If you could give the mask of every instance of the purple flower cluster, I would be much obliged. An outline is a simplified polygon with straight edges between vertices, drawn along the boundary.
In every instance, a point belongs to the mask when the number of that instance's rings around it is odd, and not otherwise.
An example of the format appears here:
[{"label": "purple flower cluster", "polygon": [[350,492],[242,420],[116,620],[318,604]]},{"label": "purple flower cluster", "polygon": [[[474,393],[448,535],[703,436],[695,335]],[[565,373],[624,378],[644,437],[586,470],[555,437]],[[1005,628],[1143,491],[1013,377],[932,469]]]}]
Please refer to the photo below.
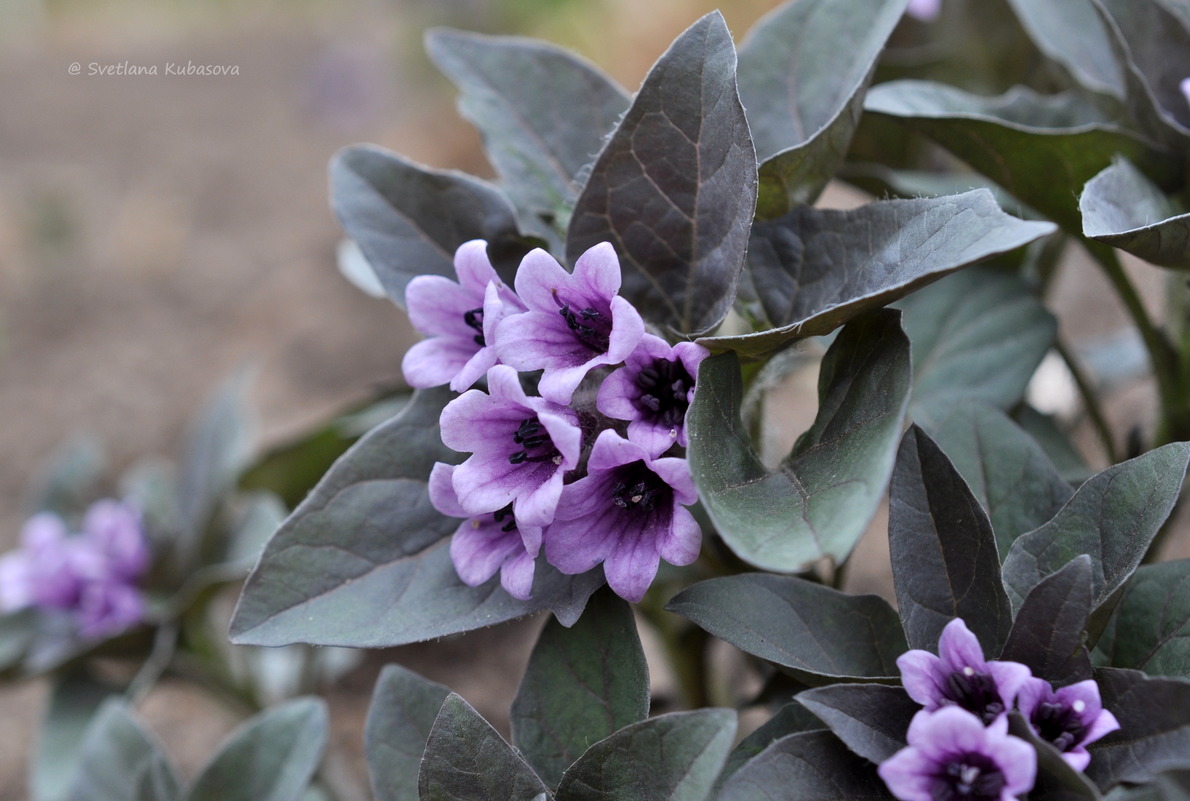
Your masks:
[{"label": "purple flower cluster", "polygon": [[150,564],[150,554],[143,535],[139,512],[130,505],[112,500],[101,500],[91,505],[83,519],[80,532],[71,534],[62,518],[50,513],[39,513],[27,521],[22,530],[20,548],[0,558],[0,612],[7,613],[30,607],[69,616],[80,636],[86,639],[99,639],[119,632],[141,621],[145,612],[144,601],[136,583]]},{"label": "purple flower cluster", "polygon": [[1087,680],[1054,690],[1048,681],[1032,676],[1028,667],[1011,661],[985,660],[977,637],[957,618],[943,628],[937,656],[923,650],[911,650],[897,659],[906,693],[925,708],[912,719],[907,735],[908,746],[881,764],[878,772],[895,797],[907,801],[997,800],[1008,801],[1032,788],[1036,773],[1036,753],[1027,742],[1009,735],[1007,714],[1015,705],[1038,738],[1053,745],[1072,768],[1083,771],[1091,758],[1086,746],[1120,727],[1115,717],[1102,707],[1096,682]]},{"label": "purple flower cluster", "polygon": [[[414,388],[447,385],[461,394],[444,408],[440,421],[444,445],[471,456],[458,466],[436,465],[429,482],[430,502],[443,514],[464,519],[452,539],[450,552],[458,575],[467,585],[478,586],[499,572],[503,588],[519,600],[530,597],[537,555],[565,574],[583,573],[602,563],[609,586],[628,601],[641,600],[663,560],[681,566],[696,560],[702,533],[687,507],[698,498],[682,448],[688,443],[683,425],[705,349],[688,341],[673,346],[647,331],[639,312],[620,294],[621,268],[611,244],[598,244],[579,257],[571,274],[542,249],[528,253],[518,269],[514,292],[501,282],[486,255],[486,243],[477,240],[462,245],[454,255],[458,283],[436,276],[417,277],[407,286],[406,302],[413,325],[429,337],[411,348],[402,364],[406,379]],[[577,392],[584,381],[600,382],[592,404],[589,392]],[[486,391],[472,386],[486,376]]]}]

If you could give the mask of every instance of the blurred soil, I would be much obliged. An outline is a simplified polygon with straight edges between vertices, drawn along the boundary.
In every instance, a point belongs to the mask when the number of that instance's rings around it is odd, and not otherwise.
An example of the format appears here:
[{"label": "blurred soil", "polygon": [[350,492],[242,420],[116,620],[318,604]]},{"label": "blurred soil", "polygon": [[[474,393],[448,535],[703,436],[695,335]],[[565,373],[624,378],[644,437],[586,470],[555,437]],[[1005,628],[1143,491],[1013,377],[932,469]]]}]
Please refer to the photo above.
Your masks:
[{"label": "blurred soil", "polygon": [[[485,173],[476,135],[456,117],[447,90],[420,53],[420,32],[431,24],[500,26],[474,2],[392,5],[364,0],[340,3],[245,3],[239,11],[213,1],[211,14],[181,21],[142,12],[136,2],[47,4],[13,0],[0,10],[0,479],[0,551],[15,545],[30,482],[52,452],[80,432],[100,439],[115,469],[148,454],[171,454],[200,401],[237,367],[250,362],[259,371],[253,398],[262,422],[261,443],[276,442],[398,378],[401,353],[413,336],[402,312],[349,286],[335,268],[334,248],[341,236],[327,206],[326,163],[339,147],[361,141],[377,142],[430,165]],[[392,659],[452,687],[502,727],[540,620],[534,620],[373,656],[330,691],[334,724],[331,749],[360,783],[364,777],[360,752],[364,714],[379,664]],[[680,0],[650,5],[608,0],[596,26],[578,11],[537,26],[534,33],[575,45],[632,89],[675,34],[714,4]],[[237,720],[206,697],[173,684],[152,693],[141,711],[186,775],[191,777]],[[25,773],[46,692],[42,682],[0,688],[0,801],[25,798]],[[1064,331],[1077,339],[1107,333],[1126,323],[1091,270],[1079,268],[1057,288]],[[883,522],[875,522],[849,579],[855,589],[888,593]],[[90,65],[187,63],[238,66],[232,76],[92,75]],[[802,421],[813,416],[813,375],[798,373],[781,386],[769,407],[784,421]],[[1112,404],[1113,417],[1143,424],[1151,405],[1142,388]],[[773,3],[753,1],[726,12],[737,35]],[[776,448],[787,447],[804,425],[790,422]],[[856,196],[832,192],[828,203],[854,206]],[[83,74],[67,74],[76,61]]]}]

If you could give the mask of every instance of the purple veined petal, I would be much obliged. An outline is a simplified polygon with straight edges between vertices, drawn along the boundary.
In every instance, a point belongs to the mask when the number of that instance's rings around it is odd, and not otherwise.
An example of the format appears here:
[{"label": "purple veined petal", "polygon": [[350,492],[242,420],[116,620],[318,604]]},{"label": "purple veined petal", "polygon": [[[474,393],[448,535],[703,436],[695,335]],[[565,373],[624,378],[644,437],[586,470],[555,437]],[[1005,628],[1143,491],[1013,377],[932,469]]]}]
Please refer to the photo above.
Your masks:
[{"label": "purple veined petal", "polygon": [[459,502],[468,515],[478,515],[492,513],[535,491],[556,472],[555,466],[543,464],[532,465],[525,469],[510,469],[507,458],[497,454],[486,453],[474,455],[456,467],[451,480]]},{"label": "purple veined petal", "polygon": [[602,242],[588,249],[576,260],[573,274],[576,282],[583,287],[584,293],[604,297],[609,297],[618,293],[622,282],[621,266],[611,242]]},{"label": "purple veined petal", "polygon": [[894,796],[902,801],[933,801],[930,792],[936,763],[917,748],[905,747],[879,765],[877,771],[879,775]]},{"label": "purple veined petal", "polygon": [[625,298],[618,295],[611,298],[610,307],[612,318],[612,327],[609,337],[607,354],[605,364],[615,364],[626,360],[637,346],[645,332],[645,326],[638,310]]},{"label": "purple veined petal", "polygon": [[555,518],[555,513],[563,487],[563,473],[559,470],[550,471],[548,478],[529,491],[517,495],[515,504],[518,520],[523,520],[527,526],[542,527],[550,524]]},{"label": "purple veined petal", "polygon": [[518,521],[518,527],[524,548],[528,555],[535,558],[541,550],[543,539],[544,527],[525,524]]},{"label": "purple veined petal", "polygon": [[458,371],[449,383],[451,390],[457,392],[463,392],[470,388],[498,362],[495,349],[491,347],[480,347]]},{"label": "purple veined petal", "polygon": [[1099,713],[1094,718],[1083,740],[1084,746],[1098,740],[1104,736],[1121,728],[1121,725],[1113,713],[1105,709],[1101,709]]},{"label": "purple veined petal", "polygon": [[613,429],[606,429],[600,433],[595,442],[588,460],[588,471],[595,471],[607,470],[634,462],[648,460],[649,456],[642,446],[621,437]]},{"label": "purple veined petal", "polygon": [[35,602],[34,579],[28,555],[21,551],[13,551],[0,557],[0,612],[5,613],[12,612],[31,605]]},{"label": "purple veined petal", "polygon": [[431,504],[439,513],[451,517],[469,517],[468,513],[460,505],[452,483],[455,466],[440,462],[436,462],[433,466],[427,484],[429,497]]},{"label": "purple veined petal", "polygon": [[481,297],[489,282],[502,283],[487,255],[487,243],[483,240],[471,240],[459,246],[454,253],[454,266],[459,285],[471,295],[477,294]]},{"label": "purple veined petal", "polygon": [[537,417],[549,435],[554,447],[558,450],[561,457],[560,467],[564,470],[571,470],[578,466],[582,448],[582,431],[577,424],[577,420],[546,411],[539,411]]},{"label": "purple veined petal", "polygon": [[638,603],[644,596],[655,577],[659,566],[660,557],[655,540],[643,537],[633,537],[631,532],[622,530],[615,543],[604,562],[604,571],[608,584],[615,593],[629,602]]},{"label": "purple veined petal", "polygon": [[1017,697],[1018,708],[1026,718],[1030,717],[1038,705],[1052,694],[1052,689],[1049,682],[1037,677],[1032,677],[1023,683],[1018,692]]},{"label": "purple veined petal", "polygon": [[699,524],[688,510],[675,503],[669,533],[659,539],[659,554],[667,563],[678,566],[690,565],[697,560],[701,550],[702,533]]},{"label": "purple veined petal", "polygon": [[495,349],[497,340],[497,328],[500,322],[509,316],[527,311],[525,307],[511,290],[503,285],[491,282],[485,290],[483,308],[483,332],[488,348]]},{"label": "purple veined petal", "polygon": [[895,660],[901,673],[903,687],[909,696],[928,710],[938,709],[943,703],[945,682],[947,671],[938,657],[922,649],[913,649],[903,654]]},{"label": "purple veined petal", "polygon": [[605,416],[619,420],[632,421],[637,415],[637,410],[633,400],[636,394],[633,374],[628,365],[615,370],[604,379],[598,390],[595,407]]},{"label": "purple veined petal", "polygon": [[[530,412],[508,404],[478,389],[472,389],[451,400],[444,408],[440,416],[441,438],[446,446],[460,452],[473,452],[477,447],[481,447],[490,439],[502,437],[510,425],[514,430],[520,419],[529,416]],[[497,365],[489,373],[497,373],[501,366]]]},{"label": "purple veined petal", "polygon": [[675,444],[679,444],[684,437],[681,429],[662,426],[645,420],[634,420],[627,426],[627,434],[629,440],[640,445],[654,458],[666,452]]},{"label": "purple veined petal", "polygon": [[519,533],[502,531],[499,525],[475,519],[470,519],[463,522],[457,529],[450,542],[450,556],[460,579],[469,586],[479,586],[496,574],[507,559],[516,555],[518,551],[523,551]]},{"label": "purple veined petal", "polygon": [[455,336],[465,340],[476,333],[465,324],[464,317],[466,312],[483,306],[484,286],[477,289],[464,287],[443,276],[433,275],[422,275],[413,278],[406,287],[405,299],[407,312],[412,326],[424,335]]},{"label": "purple veined petal", "polygon": [[1021,687],[1031,676],[1031,670],[1023,664],[1009,661],[992,660],[985,663],[985,669],[995,682],[1006,709],[1011,709]]},{"label": "purple veined petal", "polygon": [[522,553],[505,560],[500,569],[502,586],[510,595],[519,600],[527,600],[531,597],[535,563],[533,558],[527,553]]},{"label": "purple veined petal", "polygon": [[550,370],[543,375],[539,384],[539,390],[543,396],[557,403],[569,403],[576,389],[593,367],[598,366],[597,360],[592,360],[575,366],[557,368]]},{"label": "purple veined petal", "polygon": [[555,293],[569,288],[574,278],[552,256],[542,249],[533,249],[523,258],[516,275],[514,283],[517,295],[528,309],[556,314],[558,306],[555,300]]},{"label": "purple veined petal", "polygon": [[651,460],[648,465],[656,473],[673,489],[675,499],[683,505],[689,506],[697,502],[699,497],[693,480],[688,461],[684,458],[676,457],[664,457]]},{"label": "purple veined petal", "polygon": [[982,673],[985,660],[981,646],[977,638],[967,627],[961,618],[955,618],[944,627],[939,639],[939,656],[951,672],[957,672],[968,667]]},{"label": "purple veined petal", "polygon": [[407,350],[402,360],[402,372],[406,381],[412,388],[423,389],[450,384],[477,354],[476,350],[464,341],[446,337],[432,337],[417,342]]},{"label": "purple veined petal", "polygon": [[606,476],[589,476],[563,487],[554,522],[545,530],[543,537],[547,561],[564,573],[575,574],[586,572],[604,560],[614,545],[617,534],[615,508],[606,501],[610,491]]},{"label": "purple veined petal", "polygon": [[982,751],[997,763],[1005,780],[1005,784],[1001,797],[1005,801],[1009,801],[1031,789],[1036,779],[1037,759],[1036,749],[1025,741],[1007,734],[1007,716],[1003,716],[987,728]]}]

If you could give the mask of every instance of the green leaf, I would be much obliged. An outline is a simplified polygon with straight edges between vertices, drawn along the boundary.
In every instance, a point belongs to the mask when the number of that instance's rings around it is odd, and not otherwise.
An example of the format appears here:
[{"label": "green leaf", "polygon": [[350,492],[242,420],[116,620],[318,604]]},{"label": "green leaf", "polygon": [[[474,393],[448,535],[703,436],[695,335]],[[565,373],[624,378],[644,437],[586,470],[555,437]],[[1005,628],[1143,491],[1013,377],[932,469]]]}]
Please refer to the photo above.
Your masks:
[{"label": "green leaf", "polygon": [[1085,236],[1131,253],[1155,265],[1190,271],[1190,215],[1185,206],[1164,193],[1129,162],[1121,158],[1087,182],[1079,199],[1079,205],[1083,218],[1083,232]]},{"label": "green leaf", "polygon": [[795,698],[820,719],[855,753],[878,764],[906,746],[905,737],[910,721],[923,708],[900,687],[877,685],[838,684],[805,691]]},{"label": "green leaf", "polygon": [[1168,516],[1178,496],[1190,457],[1190,443],[1172,443],[1098,473],[1082,485],[1051,521],[1016,540],[1003,564],[1004,583],[1015,608],[1041,579],[1056,571],[1081,554],[1090,554],[1093,571],[1093,608],[1104,604],[1136,569],[1157,532]]},{"label": "green leaf", "polygon": [[890,679],[899,675],[895,659],[908,648],[896,613],[883,598],[873,595],[850,595],[800,578],[759,573],[746,573],[703,581],[679,593],[665,608],[694,622],[698,626],[742,650],[788,669],[797,679],[812,684],[822,684],[824,679]]},{"label": "green leaf", "polygon": [[583,616],[569,629],[552,619],[545,626],[532,653],[511,712],[512,740],[548,786],[556,787],[564,771],[592,744],[628,725],[646,719],[649,709],[649,683],[648,670],[630,605],[606,589],[594,598]]},{"label": "green leaf", "polygon": [[868,93],[864,108],[870,113],[886,115],[931,138],[1008,191],[1019,200],[1075,233],[1082,229],[1074,191],[1120,155],[1158,170],[1164,170],[1158,146],[1122,128],[1079,94],[1042,96],[1020,86],[994,98],[979,97],[945,85],[918,81],[895,81],[876,85]]},{"label": "green leaf", "polygon": [[179,780],[160,745],[134,718],[123,702],[112,700],[104,704],[88,728],[79,751],[79,765],[72,778],[71,801],[173,801],[179,797]]},{"label": "green leaf", "polygon": [[[721,787],[728,778],[775,741],[792,734],[823,729],[823,723],[799,703],[793,702],[785,705],[778,709],[771,718],[746,737],[732,750],[717,782],[717,786]],[[711,797],[725,798],[720,792]]]},{"label": "green leaf", "polygon": [[1090,557],[1084,554],[1074,559],[1060,570],[1041,581],[1025,597],[999,659],[1026,664],[1035,676],[1042,678],[1057,686],[1063,686],[1091,678],[1091,662],[1084,643],[1084,639],[1092,606],[1092,563]]},{"label": "green leaf", "polygon": [[373,794],[377,801],[403,801],[416,798],[420,765],[430,733],[444,701],[451,692],[448,688],[425,679],[397,664],[385,665],[379,677],[368,712],[364,736],[364,747]]},{"label": "green leaf", "polygon": [[[390,299],[403,309],[405,288],[412,278],[423,273],[455,277],[453,258],[455,250],[466,241],[482,238],[488,242],[488,254],[499,269],[503,258],[522,255],[525,249],[519,238],[513,207],[502,192],[490,184],[460,172],[433,170],[421,167],[393,153],[373,146],[353,146],[340,151],[330,163],[331,205],[345,232],[356,242],[375,271]],[[509,280],[512,274],[505,268],[504,277]]]},{"label": "green leaf", "polygon": [[791,735],[776,741],[734,774],[724,785],[719,797],[725,801],[776,801],[790,797],[789,792],[795,787],[797,801],[889,801],[893,798],[878,775],[873,764],[848,750],[839,739],[829,732],[809,732]]},{"label": "green leaf", "polygon": [[568,234],[567,255],[571,262],[593,245],[609,240],[615,247],[624,273],[621,294],[635,305],[650,322],[686,333],[700,333],[715,327],[731,308],[743,263],[756,201],[756,158],[735,83],[735,49],[722,16],[717,11],[703,17],[678,38],[650,71],[626,114],[600,154],[577,201]]},{"label": "green leaf", "polygon": [[930,434],[947,455],[987,513],[995,533],[998,552],[1004,557],[1016,538],[1048,521],[1073,494],[1073,488],[1065,482],[1041,446],[1003,412],[983,402],[973,400],[953,405],[932,422]]},{"label": "green leaf", "polygon": [[229,735],[214,758],[200,772],[186,796],[187,801],[296,801],[305,789],[321,761],[327,738],[328,716],[325,704],[317,698],[302,698],[268,709],[254,716]]},{"label": "green leaf", "polygon": [[113,689],[95,680],[83,670],[72,670],[60,676],[52,689],[47,712],[43,720],[30,774],[30,794],[33,801],[66,801],[70,793],[72,780],[81,756],[81,747],[89,725],[105,701],[114,695]]},{"label": "green leaf", "polygon": [[1006,410],[1019,401],[1036,368],[1052,344],[1056,331],[1056,322],[1023,279],[1009,272],[983,267],[961,271],[903,300],[899,305],[904,311],[903,325],[912,345],[914,381],[912,417],[925,428],[934,428],[956,403],[978,400]]},{"label": "green leaf", "polygon": [[488,36],[442,29],[431,31],[426,38],[427,51],[438,67],[461,89],[460,110],[483,134],[486,151],[519,211],[524,230],[543,237],[557,246],[583,182],[582,173],[630,103],[628,97],[604,74],[563,49],[529,39]]},{"label": "green leaf", "polygon": [[772,571],[795,572],[826,556],[841,564],[862,535],[880,503],[892,465],[904,415],[910,383],[909,345],[899,328],[897,312],[881,310],[857,319],[844,328],[824,357],[819,376],[819,409],[814,425],[800,437],[791,452],[774,471],[762,464],[739,418],[743,389],[737,358],[731,353],[709,358],[701,365],[695,397],[687,416],[690,466],[704,505],[728,547],[747,563]]},{"label": "green leaf", "polygon": [[1179,560],[1166,563],[1140,566],[1127,584],[1112,617],[1097,644],[1097,649],[1113,667],[1138,669],[1153,675],[1164,675],[1190,679],[1190,560]]},{"label": "green leaf", "polygon": [[562,777],[557,794],[558,801],[706,801],[731,748],[737,724],[735,712],[724,709],[702,709],[658,716],[626,727],[592,746]]},{"label": "green leaf", "polygon": [[442,704],[427,743],[418,781],[420,801],[486,801],[499,798],[518,799],[531,799],[548,790],[524,759],[460,696],[451,693]]},{"label": "green leaf", "polygon": [[440,411],[453,394],[443,388],[419,392],[398,416],[373,430],[341,457],[315,489],[273,536],[246,584],[232,621],[231,636],[236,644],[281,645],[295,642],[356,647],[387,647],[484,627],[552,606],[565,623],[576,619],[590,593],[603,583],[601,570],[572,578],[540,565],[531,601],[519,601],[506,594],[495,580],[478,587],[468,587],[457,578],[448,550],[448,539],[462,521],[439,514],[429,502],[426,482],[435,461],[455,462],[461,457],[441,444],[438,425]]},{"label": "green leaf", "polygon": [[1091,746],[1092,758],[1085,773],[1103,791],[1120,782],[1148,782],[1166,770],[1190,768],[1190,719],[1185,712],[1190,706],[1190,682],[1168,678],[1151,678],[1137,671],[1114,669],[1098,669],[1096,675],[1103,706],[1114,714],[1122,727]]},{"label": "green leaf", "polygon": [[1002,212],[988,191],[981,189],[955,196],[879,201],[848,211],[799,208],[784,217],[753,226],[746,276],[772,329],[739,336],[701,339],[711,349],[729,348],[750,356],[765,356],[803,337],[826,334],[864,311],[887,305],[954,271],[991,256],[1012,250],[1054,231],[1052,224],[1019,220]]},{"label": "green leaf", "polygon": [[834,0],[786,2],[755,24],[739,49],[739,90],[761,166],[757,216],[763,220],[783,215],[796,205],[812,203],[842,164],[862,109],[863,97],[884,44],[904,13],[905,0],[854,0],[843,5]]},{"label": "green leaf", "polygon": [[1079,85],[1092,91],[1105,94],[1121,99],[1125,96],[1125,82],[1121,65],[1113,55],[1111,34],[1096,10],[1092,0],[1009,0],[1012,9],[1035,43],[1044,54],[1064,67]]},{"label": "green leaf", "polygon": [[948,458],[923,430],[913,425],[903,437],[890,487],[889,527],[889,547],[899,611],[910,647],[922,649],[934,648],[944,627],[955,618],[962,618],[987,651],[995,654],[1006,640],[1012,621],[1011,608],[1003,588],[995,539],[986,514]]}]

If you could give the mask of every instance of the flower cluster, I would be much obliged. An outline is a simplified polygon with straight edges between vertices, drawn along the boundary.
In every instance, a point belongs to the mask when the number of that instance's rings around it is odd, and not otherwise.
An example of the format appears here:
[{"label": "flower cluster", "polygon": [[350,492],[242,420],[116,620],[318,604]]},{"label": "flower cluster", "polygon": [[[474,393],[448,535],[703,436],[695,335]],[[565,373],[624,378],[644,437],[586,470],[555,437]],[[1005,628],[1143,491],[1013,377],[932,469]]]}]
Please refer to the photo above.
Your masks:
[{"label": "flower cluster", "polygon": [[[685,457],[673,454],[686,445],[685,417],[705,348],[685,341],[674,346],[646,330],[640,314],[619,292],[622,275],[611,244],[598,244],[579,257],[571,274],[544,250],[534,250],[523,258],[512,290],[500,280],[486,255],[486,243],[477,240],[462,245],[454,255],[458,284],[440,276],[421,276],[409,282],[405,299],[412,323],[429,337],[410,349],[403,363],[404,376],[413,387],[449,386],[462,394],[445,406],[440,419],[444,445],[471,456],[458,466],[437,464],[429,480],[430,501],[441,513],[464,519],[452,539],[450,553],[461,580],[475,587],[500,572],[502,585],[514,598],[530,598],[536,558],[543,549],[547,562],[566,574],[582,573],[602,563],[609,586],[626,600],[640,601],[663,560],[676,565],[690,564],[698,557],[702,533],[687,507],[698,499]],[[598,392],[578,392],[583,382],[598,383]],[[470,387],[486,376],[486,391]]]},{"label": "flower cluster", "polygon": [[143,535],[139,512],[130,505],[112,500],[101,500],[91,505],[83,518],[80,532],[71,533],[61,518],[49,512],[39,513],[27,521],[22,530],[20,548],[0,558],[0,612],[6,613],[32,607],[54,614],[66,615],[81,638],[98,639],[123,631],[144,618],[144,601],[136,583],[149,565],[150,553]]},{"label": "flower cluster", "polygon": [[1102,707],[1097,684],[1091,679],[1054,690],[1048,681],[1032,676],[1029,668],[1016,662],[985,660],[977,637],[957,618],[943,628],[937,656],[923,650],[910,650],[898,659],[903,685],[910,697],[925,707],[912,720],[907,735],[908,746],[881,764],[878,772],[894,795],[903,801],[934,801],[994,799],[1008,801],[1032,788],[1036,773],[1036,751],[1022,739],[1008,735],[1008,713],[1015,705],[1038,738],[1053,745],[1072,768],[1083,771],[1091,758],[1086,746],[1120,727],[1114,715]]}]

